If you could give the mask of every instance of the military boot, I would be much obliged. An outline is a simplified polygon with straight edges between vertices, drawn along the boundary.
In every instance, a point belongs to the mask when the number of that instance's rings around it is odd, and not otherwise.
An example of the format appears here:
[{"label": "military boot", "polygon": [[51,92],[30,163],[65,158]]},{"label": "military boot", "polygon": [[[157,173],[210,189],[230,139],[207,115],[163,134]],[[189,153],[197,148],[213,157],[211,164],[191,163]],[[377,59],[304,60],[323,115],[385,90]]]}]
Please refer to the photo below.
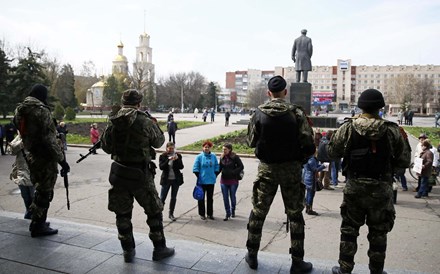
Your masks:
[{"label": "military boot", "polygon": [[132,240],[121,240],[121,246],[123,250],[124,261],[127,263],[128,263],[132,262],[134,258],[136,253],[135,249],[135,245],[134,238],[130,239]]},{"label": "military boot", "polygon": [[153,261],[158,261],[171,256],[174,255],[175,251],[174,248],[168,248],[166,245],[165,239],[164,239],[160,241],[155,241],[153,242],[154,248],[152,257]]},{"label": "military boot", "polygon": [[312,263],[303,261],[304,260],[298,261],[293,260],[292,263],[290,271],[290,274],[294,274],[309,273],[313,268],[313,267]]},{"label": "military boot", "polygon": [[253,254],[248,251],[245,257],[245,260],[248,264],[251,269],[257,269],[258,267],[258,261],[257,254]]},{"label": "military boot", "polygon": [[309,215],[319,216],[319,215],[315,210],[314,212],[313,208],[311,204],[309,207],[308,205],[308,211],[305,212]]},{"label": "military boot", "polygon": [[57,229],[53,229],[43,221],[44,222],[40,222],[32,221],[29,228],[31,233],[31,237],[36,237],[53,235],[58,233],[58,231]]}]

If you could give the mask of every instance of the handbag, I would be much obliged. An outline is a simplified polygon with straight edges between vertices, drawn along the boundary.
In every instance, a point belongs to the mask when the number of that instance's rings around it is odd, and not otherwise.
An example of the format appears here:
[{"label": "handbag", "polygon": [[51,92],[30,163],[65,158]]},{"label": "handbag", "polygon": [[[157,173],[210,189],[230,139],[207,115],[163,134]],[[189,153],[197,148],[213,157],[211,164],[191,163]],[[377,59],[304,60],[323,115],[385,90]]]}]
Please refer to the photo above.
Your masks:
[{"label": "handbag", "polygon": [[193,194],[193,198],[196,200],[200,201],[204,199],[204,191],[201,185],[200,186],[198,179],[195,188],[194,186]]},{"label": "handbag", "polygon": [[314,190],[318,191],[321,191],[324,187],[321,181],[317,180],[315,182],[315,187],[316,189]]}]

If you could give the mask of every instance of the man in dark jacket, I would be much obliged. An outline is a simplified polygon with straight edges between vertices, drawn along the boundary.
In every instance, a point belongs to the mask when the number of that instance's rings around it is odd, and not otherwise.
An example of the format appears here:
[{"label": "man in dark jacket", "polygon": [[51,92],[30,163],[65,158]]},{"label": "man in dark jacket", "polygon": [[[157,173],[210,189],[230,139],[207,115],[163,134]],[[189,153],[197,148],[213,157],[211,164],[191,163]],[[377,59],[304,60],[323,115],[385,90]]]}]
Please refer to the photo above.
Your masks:
[{"label": "man in dark jacket", "polygon": [[369,264],[370,273],[375,274],[387,273],[383,271],[387,244],[387,233],[391,231],[394,225],[395,213],[393,202],[393,171],[399,168],[408,168],[411,158],[411,150],[405,132],[395,123],[382,119],[379,115],[379,110],[385,106],[384,99],[380,91],[373,89],[367,89],[360,96],[358,100],[358,106],[364,113],[349,119],[334,134],[328,145],[328,154],[330,158],[337,159],[343,157],[343,173],[347,178],[341,209],[342,222],[341,227],[341,237],[339,259],[339,265],[332,268],[332,274],[351,273],[354,267],[354,259],[357,249],[357,239],[360,227],[366,223],[369,231],[368,236],[369,246],[368,255],[370,259]]},{"label": "man in dark jacket", "polygon": [[302,162],[315,152],[313,132],[301,107],[288,103],[284,99],[287,94],[286,81],[280,76],[275,76],[269,80],[267,93],[271,101],[259,106],[251,118],[248,128],[248,142],[250,146],[255,148],[255,153],[260,162],[258,169],[258,174],[253,186],[253,208],[249,217],[248,230],[248,238],[246,244],[248,251],[245,258],[250,268],[255,269],[259,266],[257,256],[260,245],[262,230],[264,222],[278,188],[280,186],[286,214],[290,222],[290,231],[291,245],[290,252],[292,259],[291,273],[306,273],[312,270],[312,264],[303,260],[304,254],[304,219],[302,213],[304,206],[305,186],[301,182]]}]

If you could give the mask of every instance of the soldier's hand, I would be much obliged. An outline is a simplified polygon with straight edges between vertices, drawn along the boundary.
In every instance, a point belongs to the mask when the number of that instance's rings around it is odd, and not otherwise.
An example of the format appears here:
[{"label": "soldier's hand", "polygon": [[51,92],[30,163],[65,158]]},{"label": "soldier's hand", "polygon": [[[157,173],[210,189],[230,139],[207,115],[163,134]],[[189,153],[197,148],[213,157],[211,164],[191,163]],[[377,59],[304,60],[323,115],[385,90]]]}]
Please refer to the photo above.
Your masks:
[{"label": "soldier's hand", "polygon": [[61,167],[60,175],[63,177],[69,172],[70,172],[70,168],[69,164],[65,161],[67,160],[62,160],[64,161],[60,162],[59,163]]}]

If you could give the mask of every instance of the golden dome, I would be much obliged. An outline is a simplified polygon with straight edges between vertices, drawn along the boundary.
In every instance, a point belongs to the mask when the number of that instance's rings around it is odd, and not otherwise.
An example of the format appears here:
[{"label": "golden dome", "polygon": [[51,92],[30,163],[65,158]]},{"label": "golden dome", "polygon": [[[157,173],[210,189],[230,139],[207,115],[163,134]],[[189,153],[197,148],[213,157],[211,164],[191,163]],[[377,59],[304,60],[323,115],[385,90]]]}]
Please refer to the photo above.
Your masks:
[{"label": "golden dome", "polygon": [[120,43],[116,46],[119,47],[123,48],[124,46],[122,42],[121,40]]},{"label": "golden dome", "polygon": [[96,88],[105,87],[105,85],[104,81],[99,81],[91,86],[93,87],[91,88]]},{"label": "golden dome", "polygon": [[127,62],[127,58],[123,55],[117,55],[114,60],[114,61],[119,62],[124,61],[122,62]]}]

